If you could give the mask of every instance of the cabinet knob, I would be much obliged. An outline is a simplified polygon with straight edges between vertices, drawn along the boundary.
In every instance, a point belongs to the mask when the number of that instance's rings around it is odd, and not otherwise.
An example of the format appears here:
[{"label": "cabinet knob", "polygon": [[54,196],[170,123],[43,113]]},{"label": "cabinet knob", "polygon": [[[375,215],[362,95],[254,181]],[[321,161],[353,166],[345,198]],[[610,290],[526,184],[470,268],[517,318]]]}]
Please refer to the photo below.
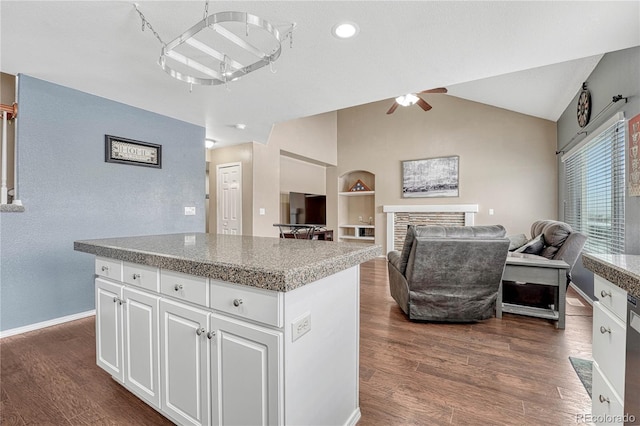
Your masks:
[{"label": "cabinet knob", "polygon": [[610,402],[609,398],[604,396],[600,394],[599,397],[599,401],[602,403],[610,403]]},{"label": "cabinet knob", "polygon": [[109,270],[109,267],[107,266],[102,266],[101,269],[104,273],[105,272]]},{"label": "cabinet knob", "polygon": [[139,279],[141,276],[140,274],[136,273],[134,273],[132,277],[133,277],[133,280]]},{"label": "cabinet knob", "polygon": [[183,289],[183,284],[175,284],[174,289],[175,291],[179,291]]},{"label": "cabinet knob", "polygon": [[601,326],[600,327],[600,332],[603,334],[607,333],[611,334],[611,329],[607,327]]},{"label": "cabinet knob", "polygon": [[236,307],[240,306],[243,302],[243,300],[241,299],[234,299],[233,301],[233,305]]},{"label": "cabinet knob", "polygon": [[601,290],[600,294],[602,298],[607,297],[611,297],[612,295],[613,294],[609,291]]},{"label": "cabinet knob", "polygon": [[215,331],[211,331],[207,333],[207,338],[210,339],[211,339],[216,336],[216,332]]},{"label": "cabinet knob", "polygon": [[119,305],[127,304],[126,303],[126,301],[122,300],[123,299],[118,299]]},{"label": "cabinet knob", "polygon": [[113,300],[114,304],[115,303],[120,299],[118,297],[114,297]]},{"label": "cabinet knob", "polygon": [[205,331],[205,329],[201,327],[201,328],[196,329],[196,333],[198,336],[202,335]]}]

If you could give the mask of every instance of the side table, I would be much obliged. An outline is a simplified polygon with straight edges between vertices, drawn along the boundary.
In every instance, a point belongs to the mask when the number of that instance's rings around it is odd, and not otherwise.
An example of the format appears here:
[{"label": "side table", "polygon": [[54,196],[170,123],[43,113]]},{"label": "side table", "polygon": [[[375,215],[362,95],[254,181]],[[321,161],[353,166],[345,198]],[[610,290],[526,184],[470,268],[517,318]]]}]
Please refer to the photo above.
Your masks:
[{"label": "side table", "polygon": [[566,295],[566,270],[570,267],[566,262],[559,260],[548,260],[508,257],[502,279],[506,281],[514,281],[556,287],[557,291],[557,305],[549,309],[507,303],[503,303],[502,285],[501,281],[496,304],[496,317],[501,319],[503,312],[549,319],[556,321],[556,328],[565,329]]}]

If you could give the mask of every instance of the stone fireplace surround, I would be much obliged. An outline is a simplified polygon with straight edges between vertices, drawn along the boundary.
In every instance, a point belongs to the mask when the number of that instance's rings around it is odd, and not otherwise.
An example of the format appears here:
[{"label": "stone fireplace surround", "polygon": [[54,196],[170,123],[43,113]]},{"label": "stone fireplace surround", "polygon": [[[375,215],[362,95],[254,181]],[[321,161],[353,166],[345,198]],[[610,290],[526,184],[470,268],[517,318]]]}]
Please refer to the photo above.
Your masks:
[{"label": "stone fireplace surround", "polygon": [[448,204],[444,205],[387,205],[383,206],[383,212],[387,214],[386,239],[386,253],[395,250],[402,250],[407,226],[412,224],[419,225],[469,226],[473,226],[475,221],[475,214],[479,211],[478,204]]}]

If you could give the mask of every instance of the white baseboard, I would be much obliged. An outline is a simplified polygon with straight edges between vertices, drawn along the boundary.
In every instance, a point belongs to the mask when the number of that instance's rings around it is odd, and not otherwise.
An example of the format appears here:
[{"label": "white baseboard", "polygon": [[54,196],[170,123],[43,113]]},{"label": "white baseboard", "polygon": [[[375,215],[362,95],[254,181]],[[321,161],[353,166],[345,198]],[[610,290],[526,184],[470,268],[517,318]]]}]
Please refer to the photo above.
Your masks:
[{"label": "white baseboard", "polygon": [[76,320],[84,318],[95,315],[95,310],[91,310],[54,319],[25,326],[3,331],[0,331],[0,339],[11,336],[33,331],[52,326]]},{"label": "white baseboard", "polygon": [[593,306],[593,300],[588,296],[578,287],[572,282],[570,282],[570,287],[572,287],[586,302],[592,306]]}]

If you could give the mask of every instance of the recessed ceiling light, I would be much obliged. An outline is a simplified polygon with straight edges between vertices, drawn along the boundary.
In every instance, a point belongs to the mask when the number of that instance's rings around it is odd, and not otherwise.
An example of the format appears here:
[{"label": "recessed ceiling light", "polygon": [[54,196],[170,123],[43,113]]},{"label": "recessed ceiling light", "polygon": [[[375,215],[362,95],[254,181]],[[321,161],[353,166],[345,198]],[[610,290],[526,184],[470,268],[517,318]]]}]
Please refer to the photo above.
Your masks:
[{"label": "recessed ceiling light", "polygon": [[357,35],[359,31],[359,27],[355,23],[351,22],[344,22],[335,25],[332,29],[332,34],[336,37],[342,39],[346,39],[351,38]]}]

